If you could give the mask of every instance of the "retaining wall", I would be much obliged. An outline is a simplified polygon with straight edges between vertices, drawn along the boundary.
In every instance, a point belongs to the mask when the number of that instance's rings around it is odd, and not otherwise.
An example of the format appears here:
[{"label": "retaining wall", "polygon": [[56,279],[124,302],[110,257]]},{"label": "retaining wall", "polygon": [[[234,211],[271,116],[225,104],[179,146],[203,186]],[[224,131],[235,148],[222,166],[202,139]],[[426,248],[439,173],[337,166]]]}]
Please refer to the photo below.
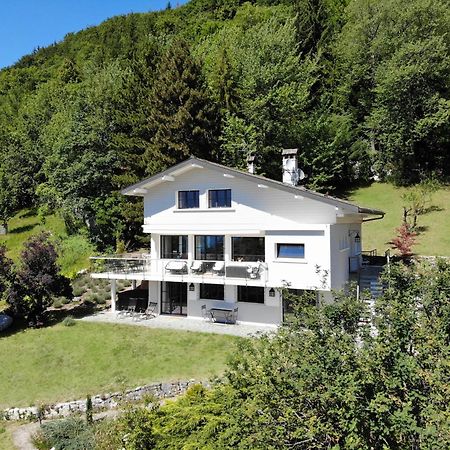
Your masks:
[{"label": "retaining wall", "polygon": [[[140,400],[147,396],[151,396],[157,399],[161,399],[175,397],[185,392],[190,387],[196,384],[201,384],[205,386],[209,386],[208,382],[200,382],[193,380],[187,381],[179,381],[167,383],[157,383],[138,387],[134,389],[91,397],[93,408],[94,410],[114,409],[122,402],[131,402]],[[52,419],[66,417],[73,414],[86,412],[86,399],[78,400],[42,406],[41,409],[35,406],[23,408],[10,408],[0,412],[0,419],[7,420],[39,420],[39,414],[41,419]]]}]

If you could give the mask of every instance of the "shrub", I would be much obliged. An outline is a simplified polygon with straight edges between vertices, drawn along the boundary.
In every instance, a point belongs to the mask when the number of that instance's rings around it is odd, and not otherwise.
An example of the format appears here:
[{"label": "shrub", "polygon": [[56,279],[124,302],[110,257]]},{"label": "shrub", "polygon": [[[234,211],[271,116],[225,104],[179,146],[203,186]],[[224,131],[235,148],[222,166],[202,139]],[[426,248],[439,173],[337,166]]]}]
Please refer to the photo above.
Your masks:
[{"label": "shrub", "polygon": [[85,286],[75,285],[73,287],[73,293],[75,297],[81,297],[86,291],[87,290]]},{"label": "shrub", "polygon": [[73,326],[77,323],[76,322],[73,316],[69,315],[70,316],[65,317],[62,323],[65,326]]},{"label": "shrub", "polygon": [[[42,445],[50,445],[56,450],[89,450],[94,449],[94,437],[93,432],[86,422],[79,418],[66,418],[68,419],[54,421],[42,425],[40,433],[34,438],[35,446],[38,442]],[[40,448],[49,448],[41,446]]]},{"label": "shrub", "polygon": [[66,304],[70,302],[70,300],[65,297],[55,297],[53,300],[53,307],[58,308],[60,308]]},{"label": "shrub", "polygon": [[93,409],[92,400],[90,395],[88,395],[86,401],[86,423],[90,425],[94,424],[93,423]]}]

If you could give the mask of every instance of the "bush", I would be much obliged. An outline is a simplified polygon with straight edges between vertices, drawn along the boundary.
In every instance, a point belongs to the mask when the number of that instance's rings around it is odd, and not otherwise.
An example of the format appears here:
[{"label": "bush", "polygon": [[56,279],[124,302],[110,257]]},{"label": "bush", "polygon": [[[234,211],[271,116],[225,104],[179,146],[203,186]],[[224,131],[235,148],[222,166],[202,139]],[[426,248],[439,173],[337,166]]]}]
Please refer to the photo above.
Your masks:
[{"label": "bush", "polygon": [[70,302],[70,300],[65,297],[55,297],[53,301],[53,307],[58,308],[60,308],[66,304]]},{"label": "bush", "polygon": [[65,326],[73,326],[77,323],[76,322],[73,316],[69,315],[70,316],[65,317],[62,323]]},{"label": "bush", "polygon": [[93,432],[89,426],[80,418],[69,418],[67,419],[54,421],[42,425],[41,428],[40,433],[34,437],[34,442],[37,447],[41,449],[52,448],[56,450],[89,450],[94,449],[94,437]]},{"label": "bush", "polygon": [[74,285],[73,288],[73,293],[75,297],[80,297],[87,291],[87,287],[82,285]]}]

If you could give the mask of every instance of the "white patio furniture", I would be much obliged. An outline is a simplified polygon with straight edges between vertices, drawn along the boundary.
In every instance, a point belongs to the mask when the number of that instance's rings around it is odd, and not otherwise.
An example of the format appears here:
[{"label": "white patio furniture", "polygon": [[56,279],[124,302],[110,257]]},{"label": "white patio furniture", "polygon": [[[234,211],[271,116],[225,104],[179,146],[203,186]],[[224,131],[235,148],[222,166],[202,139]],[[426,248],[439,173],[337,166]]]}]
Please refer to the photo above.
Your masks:
[{"label": "white patio furniture", "polygon": [[212,272],[216,274],[220,274],[224,272],[225,268],[225,263],[222,261],[217,261],[212,268]]},{"label": "white patio furniture", "polygon": [[198,274],[203,273],[204,269],[203,268],[203,262],[201,261],[194,261],[191,266],[191,272],[194,274]]},{"label": "white patio furniture", "polygon": [[166,264],[165,268],[167,272],[168,271],[172,273],[187,273],[187,263],[184,261],[178,261],[174,260],[176,261],[170,261]]}]

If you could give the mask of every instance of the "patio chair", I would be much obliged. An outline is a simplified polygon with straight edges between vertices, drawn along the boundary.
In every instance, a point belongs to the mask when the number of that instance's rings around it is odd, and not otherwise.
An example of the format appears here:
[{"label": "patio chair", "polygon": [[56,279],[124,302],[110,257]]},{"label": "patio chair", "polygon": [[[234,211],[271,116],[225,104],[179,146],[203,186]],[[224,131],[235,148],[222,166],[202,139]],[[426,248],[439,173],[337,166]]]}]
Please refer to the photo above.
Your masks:
[{"label": "patio chair", "polygon": [[155,302],[150,302],[149,301],[148,306],[145,311],[140,315],[142,315],[142,319],[147,319],[156,317],[156,313],[155,312],[157,308],[158,304]]},{"label": "patio chair", "polygon": [[204,272],[203,263],[202,261],[194,261],[191,266],[191,272],[194,274],[199,274]]},{"label": "patio chair", "polygon": [[232,316],[232,321],[233,321],[232,323],[236,324],[238,315],[238,307],[237,307],[235,308],[234,308]]},{"label": "patio chair", "polygon": [[212,321],[212,317],[211,312],[207,309],[206,305],[202,305],[201,308],[202,317],[206,320],[208,321]]},{"label": "patio chair", "polygon": [[212,268],[213,273],[218,274],[218,275],[224,272],[225,268],[225,263],[222,261],[217,261]]}]

